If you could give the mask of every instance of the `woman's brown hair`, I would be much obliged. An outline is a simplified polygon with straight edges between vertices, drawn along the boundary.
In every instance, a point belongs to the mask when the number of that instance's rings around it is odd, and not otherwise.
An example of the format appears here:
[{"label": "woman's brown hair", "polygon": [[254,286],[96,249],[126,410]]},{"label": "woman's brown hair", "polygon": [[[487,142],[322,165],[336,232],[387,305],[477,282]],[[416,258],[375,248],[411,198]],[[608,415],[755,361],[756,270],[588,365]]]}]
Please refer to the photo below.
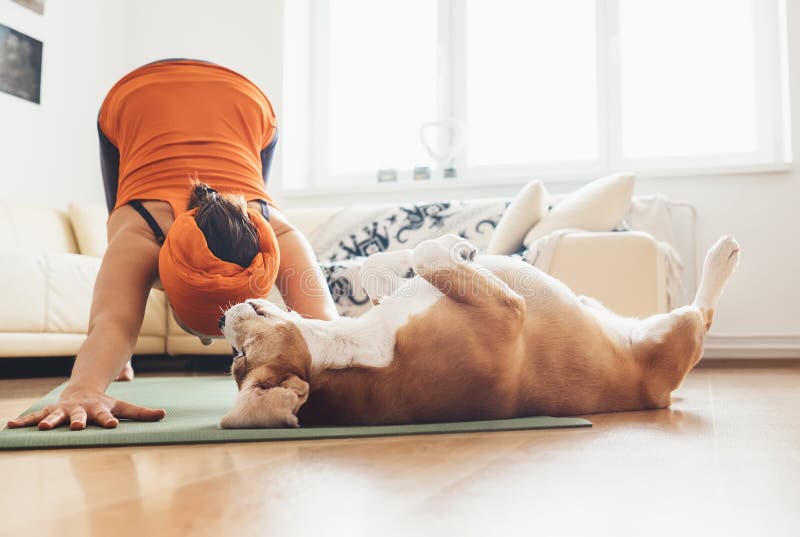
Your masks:
[{"label": "woman's brown hair", "polygon": [[238,264],[244,268],[248,267],[259,251],[259,240],[255,226],[250,222],[244,197],[240,195],[221,194],[199,180],[195,180],[189,202],[188,209],[198,208],[195,218],[197,225],[204,235],[210,251],[220,260]]}]

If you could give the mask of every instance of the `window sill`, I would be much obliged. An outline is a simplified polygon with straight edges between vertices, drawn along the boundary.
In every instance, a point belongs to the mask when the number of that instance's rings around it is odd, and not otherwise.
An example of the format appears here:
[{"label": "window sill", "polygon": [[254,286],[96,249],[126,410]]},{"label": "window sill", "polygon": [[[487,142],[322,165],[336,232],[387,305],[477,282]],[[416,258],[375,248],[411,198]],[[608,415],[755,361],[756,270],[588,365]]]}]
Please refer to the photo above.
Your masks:
[{"label": "window sill", "polygon": [[[355,195],[386,194],[416,192],[422,194],[451,193],[456,190],[462,193],[478,192],[487,188],[519,187],[535,179],[541,180],[548,184],[575,184],[583,183],[590,179],[617,172],[621,170],[599,170],[591,172],[553,174],[555,173],[533,173],[522,175],[500,177],[496,179],[476,178],[435,179],[414,181],[404,181],[335,187],[313,187],[298,189],[287,189],[280,192],[280,197],[286,200],[301,200],[313,198],[347,198]],[[792,163],[773,163],[735,166],[648,170],[640,170],[635,172],[638,179],[663,179],[700,176],[705,177],[746,175],[751,174],[788,174],[794,170]]]}]

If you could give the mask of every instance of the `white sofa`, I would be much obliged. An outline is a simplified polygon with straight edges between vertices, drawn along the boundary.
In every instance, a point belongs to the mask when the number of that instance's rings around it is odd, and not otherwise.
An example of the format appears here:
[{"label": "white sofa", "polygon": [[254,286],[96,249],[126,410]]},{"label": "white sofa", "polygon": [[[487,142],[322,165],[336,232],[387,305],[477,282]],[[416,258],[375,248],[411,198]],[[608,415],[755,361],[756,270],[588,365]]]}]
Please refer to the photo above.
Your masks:
[{"label": "white sofa", "polygon": [[[0,357],[73,356],[85,338],[94,282],[106,244],[105,227],[107,211],[101,204],[71,204],[66,211],[0,201],[0,352]],[[554,254],[550,272],[578,293],[593,296],[620,314],[638,316],[667,311],[664,258],[659,254],[655,241],[647,234],[634,232],[612,233],[573,233],[561,239]],[[211,346],[203,346],[197,338],[186,333],[175,323],[163,292],[151,290],[143,326],[136,347],[136,354],[197,355],[230,355],[230,348],[224,340],[215,340]],[[317,226],[325,224],[338,208],[285,210],[290,220],[304,233],[311,234]]]}]

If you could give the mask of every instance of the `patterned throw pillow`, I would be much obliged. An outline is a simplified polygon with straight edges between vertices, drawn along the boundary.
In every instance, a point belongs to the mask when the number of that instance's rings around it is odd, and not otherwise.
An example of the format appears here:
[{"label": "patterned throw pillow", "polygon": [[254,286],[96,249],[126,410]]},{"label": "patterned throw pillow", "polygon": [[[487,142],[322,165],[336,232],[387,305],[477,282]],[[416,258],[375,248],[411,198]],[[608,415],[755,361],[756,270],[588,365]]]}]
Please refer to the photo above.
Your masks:
[{"label": "patterned throw pillow", "polygon": [[[310,234],[309,239],[315,251],[340,314],[347,316],[357,316],[371,308],[371,302],[360,285],[359,270],[367,256],[380,252],[412,248],[424,240],[435,238],[448,233],[457,234],[471,241],[481,250],[486,249],[493,231],[509,203],[505,200],[480,200],[476,201],[436,202],[394,206],[376,206],[374,210],[364,210],[363,206],[351,212],[345,210],[334,216]],[[364,215],[353,219],[352,214]]]},{"label": "patterned throw pillow", "polygon": [[377,206],[374,211],[364,211],[362,206],[353,213],[367,215],[354,219],[349,217],[348,211],[342,211],[317,228],[310,234],[309,239],[320,261],[325,262],[341,261],[384,251],[393,251],[414,247],[424,240],[438,237],[447,233],[457,234],[469,240],[482,250],[488,245],[492,232],[508,204],[505,200],[439,202],[394,206]]},{"label": "patterned throw pillow", "polygon": [[356,317],[369,310],[372,306],[371,300],[361,286],[359,274],[360,269],[367,257],[357,257],[346,261],[320,262],[320,267],[326,279],[332,297],[341,316]]}]

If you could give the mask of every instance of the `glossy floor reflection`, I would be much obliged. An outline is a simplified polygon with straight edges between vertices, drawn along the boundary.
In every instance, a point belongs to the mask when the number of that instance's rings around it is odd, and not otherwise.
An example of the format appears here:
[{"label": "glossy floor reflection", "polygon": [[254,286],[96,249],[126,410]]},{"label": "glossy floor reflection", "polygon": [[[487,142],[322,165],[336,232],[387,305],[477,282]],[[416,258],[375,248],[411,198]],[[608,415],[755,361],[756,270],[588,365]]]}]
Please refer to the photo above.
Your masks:
[{"label": "glossy floor reflection", "polygon": [[[672,410],[592,415],[593,429],[530,431],[437,436],[180,446],[156,446],[0,453],[0,533],[12,535],[246,535],[258,534],[313,535],[495,535],[501,533],[555,535],[800,535],[800,364],[763,367],[697,368],[675,395]],[[0,381],[0,415],[4,420],[22,410],[61,380],[53,379]]]}]

